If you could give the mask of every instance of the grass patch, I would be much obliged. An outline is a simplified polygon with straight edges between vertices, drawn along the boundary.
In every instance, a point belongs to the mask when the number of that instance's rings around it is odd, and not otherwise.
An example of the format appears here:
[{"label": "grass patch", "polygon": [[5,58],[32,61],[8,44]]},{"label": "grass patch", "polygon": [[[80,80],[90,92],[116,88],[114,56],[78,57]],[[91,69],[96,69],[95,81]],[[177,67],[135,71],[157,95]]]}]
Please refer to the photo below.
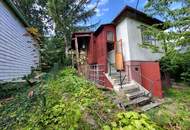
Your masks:
[{"label": "grass patch", "polygon": [[171,88],[164,91],[165,93],[165,97],[166,103],[162,105],[161,106],[161,107],[153,109],[145,113],[152,117],[150,118],[162,127],[167,130],[190,130],[190,87],[179,87],[177,88]]}]

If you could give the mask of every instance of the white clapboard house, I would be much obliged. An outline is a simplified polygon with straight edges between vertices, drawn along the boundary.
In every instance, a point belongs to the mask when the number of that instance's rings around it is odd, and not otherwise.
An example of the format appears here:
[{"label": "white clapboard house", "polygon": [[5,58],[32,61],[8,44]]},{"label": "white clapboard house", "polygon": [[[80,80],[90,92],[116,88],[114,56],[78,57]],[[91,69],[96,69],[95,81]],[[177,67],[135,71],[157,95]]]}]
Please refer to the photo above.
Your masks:
[{"label": "white clapboard house", "polygon": [[27,23],[21,14],[14,5],[11,0],[0,0],[0,83],[5,82],[15,81],[21,78],[30,74],[33,68],[36,68],[39,64],[39,55],[38,44],[36,40],[27,32],[27,27],[29,27]]}]

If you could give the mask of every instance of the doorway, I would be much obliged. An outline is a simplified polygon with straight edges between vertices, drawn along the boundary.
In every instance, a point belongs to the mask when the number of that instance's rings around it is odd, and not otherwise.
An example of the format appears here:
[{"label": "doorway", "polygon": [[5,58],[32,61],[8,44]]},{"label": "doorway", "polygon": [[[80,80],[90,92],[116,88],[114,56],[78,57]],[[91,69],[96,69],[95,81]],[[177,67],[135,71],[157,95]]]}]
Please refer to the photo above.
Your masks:
[{"label": "doorway", "polygon": [[107,62],[108,66],[107,64],[108,68],[108,72],[109,74],[112,73],[116,72],[115,65],[115,55],[114,42],[107,42]]}]

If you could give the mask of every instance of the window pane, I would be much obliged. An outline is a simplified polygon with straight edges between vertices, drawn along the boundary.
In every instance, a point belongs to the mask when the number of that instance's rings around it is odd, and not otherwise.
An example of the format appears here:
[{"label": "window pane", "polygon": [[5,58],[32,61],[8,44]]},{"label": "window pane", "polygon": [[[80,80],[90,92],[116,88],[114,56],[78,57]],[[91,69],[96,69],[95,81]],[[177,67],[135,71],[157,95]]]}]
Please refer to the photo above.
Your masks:
[{"label": "window pane", "polygon": [[113,42],[114,40],[114,36],[113,32],[109,31],[107,33],[107,41],[109,41]]},{"label": "window pane", "polygon": [[153,45],[156,45],[156,39],[152,36],[148,34],[145,34],[144,32],[146,27],[144,25],[141,29],[142,41],[143,43],[147,43],[147,42]]}]

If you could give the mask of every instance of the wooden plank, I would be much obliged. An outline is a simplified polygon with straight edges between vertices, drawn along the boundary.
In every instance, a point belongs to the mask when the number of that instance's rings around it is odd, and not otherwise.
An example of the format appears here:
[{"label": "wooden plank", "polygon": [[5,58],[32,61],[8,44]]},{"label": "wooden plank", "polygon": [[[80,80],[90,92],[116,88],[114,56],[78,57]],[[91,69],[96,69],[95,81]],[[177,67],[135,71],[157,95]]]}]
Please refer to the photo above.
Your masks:
[{"label": "wooden plank", "polygon": [[79,39],[75,38],[75,44],[76,56],[77,63],[77,67],[79,67],[79,55],[78,44],[78,40]]},{"label": "wooden plank", "polygon": [[133,100],[129,101],[129,103],[127,103],[127,106],[132,105],[138,104],[146,101],[150,100],[150,97],[141,97],[137,98]]},{"label": "wooden plank", "polygon": [[156,103],[151,103],[144,106],[140,108],[142,111],[147,111],[162,104],[161,102],[154,102]]},{"label": "wooden plank", "polygon": [[79,35],[75,35],[75,37],[90,37],[92,35],[88,34],[77,34]]},{"label": "wooden plank", "polygon": [[138,92],[127,93],[126,95],[129,99],[133,98],[144,95],[144,91],[136,91]]}]

